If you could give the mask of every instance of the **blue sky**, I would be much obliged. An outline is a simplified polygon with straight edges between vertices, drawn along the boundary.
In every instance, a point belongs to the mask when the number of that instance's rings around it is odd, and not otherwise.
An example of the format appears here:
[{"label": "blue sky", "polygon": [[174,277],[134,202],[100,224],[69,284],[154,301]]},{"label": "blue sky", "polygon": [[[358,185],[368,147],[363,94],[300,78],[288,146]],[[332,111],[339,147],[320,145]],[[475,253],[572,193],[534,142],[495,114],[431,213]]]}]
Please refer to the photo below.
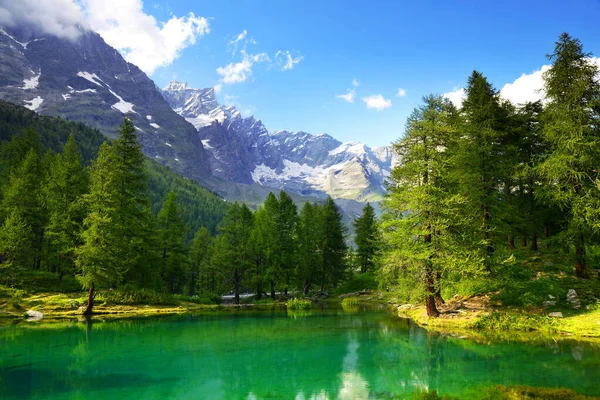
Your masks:
[{"label": "blue sky", "polygon": [[360,141],[372,146],[388,145],[402,135],[406,118],[425,94],[458,92],[474,68],[480,70],[506,98],[517,101],[531,98],[541,83],[540,67],[548,63],[545,55],[553,50],[555,40],[563,30],[582,40],[585,50],[600,54],[600,1],[445,1],[231,0],[44,0],[21,0],[35,11],[45,7],[41,21],[46,21],[51,12],[64,25],[84,20],[130,60],[136,62],[161,88],[174,79],[200,88],[214,86],[220,88],[217,97],[222,104],[234,104],[246,115],[251,114],[262,120],[270,131],[281,129],[330,134],[341,141]]}]

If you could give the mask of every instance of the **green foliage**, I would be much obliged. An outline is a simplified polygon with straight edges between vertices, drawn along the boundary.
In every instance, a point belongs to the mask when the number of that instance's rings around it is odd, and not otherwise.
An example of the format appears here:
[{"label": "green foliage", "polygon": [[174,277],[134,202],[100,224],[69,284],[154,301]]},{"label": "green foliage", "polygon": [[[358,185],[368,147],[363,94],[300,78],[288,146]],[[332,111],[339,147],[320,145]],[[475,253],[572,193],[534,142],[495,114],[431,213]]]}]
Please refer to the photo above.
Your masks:
[{"label": "green foliage", "polygon": [[486,388],[481,390],[477,398],[481,400],[526,400],[533,399],[556,400],[591,400],[596,398],[580,394],[571,389],[563,388],[555,388],[533,387],[521,385],[510,387],[499,385],[492,388]]},{"label": "green foliage", "polygon": [[220,295],[212,293],[213,294],[203,294],[199,296],[195,296],[175,295],[175,297],[178,301],[189,302],[196,304],[207,305],[215,304],[220,306],[222,299]]},{"label": "green foliage", "polygon": [[311,301],[302,299],[295,298],[290,300],[289,300],[286,305],[289,310],[308,310],[312,308],[312,303]]},{"label": "green foliage", "polygon": [[353,274],[351,278],[345,282],[340,286],[333,291],[333,295],[338,295],[348,293],[356,292],[364,290],[376,290],[378,287],[378,282],[374,272],[367,272],[360,274]]},{"label": "green foliage", "polygon": [[130,287],[126,287],[119,289],[99,292],[96,299],[96,302],[103,302],[107,305],[178,305],[179,302],[176,296],[166,293],[157,292],[150,289],[141,289]]},{"label": "green foliage", "polygon": [[361,272],[364,273],[375,268],[376,259],[381,249],[381,238],[377,219],[373,207],[368,203],[363,209],[363,214],[352,222],[355,230],[356,255]]},{"label": "green foliage", "polygon": [[435,390],[427,391],[429,390],[418,390],[414,392],[413,393],[411,399],[416,400],[458,400],[457,398],[449,396],[450,395],[439,395],[437,391]]},{"label": "green foliage", "polygon": [[360,302],[359,298],[355,297],[347,297],[342,300],[342,305],[344,308],[351,307],[358,307],[360,303]]},{"label": "green foliage", "polygon": [[472,324],[472,328],[479,329],[484,329],[498,331],[528,331],[553,330],[557,320],[546,316],[538,315],[530,315],[518,313],[507,313],[493,312],[488,315],[483,316],[478,319]]}]

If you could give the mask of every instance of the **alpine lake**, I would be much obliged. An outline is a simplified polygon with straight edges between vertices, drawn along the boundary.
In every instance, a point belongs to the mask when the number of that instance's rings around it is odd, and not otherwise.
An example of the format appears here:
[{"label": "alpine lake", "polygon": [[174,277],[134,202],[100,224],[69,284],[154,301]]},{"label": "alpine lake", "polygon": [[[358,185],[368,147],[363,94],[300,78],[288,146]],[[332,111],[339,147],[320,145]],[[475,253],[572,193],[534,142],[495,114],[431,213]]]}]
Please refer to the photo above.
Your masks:
[{"label": "alpine lake", "polygon": [[412,398],[414,391],[435,390],[439,393],[468,399],[475,398],[482,390],[496,385],[570,388],[588,396],[600,396],[600,344],[552,339],[523,342],[510,340],[472,341],[461,337],[428,332],[408,320],[397,317],[384,309],[342,309],[329,307],[293,312],[275,308],[266,310],[244,309],[233,311],[122,320],[102,320],[18,323],[0,326],[0,398],[5,399],[385,399]]}]

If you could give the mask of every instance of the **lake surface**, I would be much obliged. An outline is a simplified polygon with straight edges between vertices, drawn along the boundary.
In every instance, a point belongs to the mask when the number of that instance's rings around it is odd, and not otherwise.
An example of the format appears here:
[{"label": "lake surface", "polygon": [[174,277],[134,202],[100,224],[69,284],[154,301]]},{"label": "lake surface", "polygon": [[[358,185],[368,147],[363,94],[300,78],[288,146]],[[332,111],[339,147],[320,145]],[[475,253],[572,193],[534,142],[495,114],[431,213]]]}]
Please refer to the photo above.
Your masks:
[{"label": "lake surface", "polygon": [[600,396],[600,348],[595,344],[552,341],[533,345],[498,342],[491,345],[433,334],[384,311],[345,312],[341,310],[317,310],[307,313],[292,314],[276,310],[260,312],[230,312],[191,316],[179,316],[86,324],[81,322],[0,327],[0,398],[7,399],[328,399],[384,399],[409,397],[417,389],[436,389],[439,393],[470,397],[479,388],[498,384],[572,388],[583,394]]}]

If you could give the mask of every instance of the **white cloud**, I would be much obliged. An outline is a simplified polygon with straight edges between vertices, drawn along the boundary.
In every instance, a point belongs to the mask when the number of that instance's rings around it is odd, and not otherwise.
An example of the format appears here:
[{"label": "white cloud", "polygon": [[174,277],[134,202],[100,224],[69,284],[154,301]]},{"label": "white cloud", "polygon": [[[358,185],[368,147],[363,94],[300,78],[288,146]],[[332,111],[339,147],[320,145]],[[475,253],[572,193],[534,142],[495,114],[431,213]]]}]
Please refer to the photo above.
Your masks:
[{"label": "white cloud", "polygon": [[247,40],[243,41],[247,36],[248,33],[247,30],[243,30],[240,34],[238,34],[236,38],[228,42],[231,47],[231,53],[234,57],[237,52],[238,46],[240,42],[244,41],[243,47],[244,52],[246,49],[247,44],[250,43],[255,44],[256,42],[252,39]]},{"label": "white cloud", "polygon": [[392,102],[388,99],[384,99],[384,97],[380,94],[376,95],[373,95],[362,98],[368,108],[372,108],[380,111],[384,109],[388,108],[392,106]]},{"label": "white cloud", "polygon": [[84,14],[79,6],[72,0],[0,0],[0,25],[10,27],[18,27],[30,29],[36,33],[50,34],[63,38],[74,40],[81,34],[81,26],[86,27]]},{"label": "white cloud", "polygon": [[360,81],[358,79],[354,78],[352,82],[352,84],[354,87],[358,87],[360,85]]},{"label": "white cloud", "polygon": [[222,84],[218,83],[220,84],[216,84],[213,89],[214,89],[215,94],[219,94],[222,90]]},{"label": "white cloud", "polygon": [[398,97],[402,97],[406,96],[406,90],[403,88],[399,88],[396,95]]},{"label": "white cloud", "polygon": [[275,55],[275,59],[276,57],[278,63],[281,67],[282,71],[289,70],[293,69],[294,65],[298,64],[299,62],[303,60],[304,56],[300,55],[294,58],[291,54],[287,49],[286,51],[278,51]]},{"label": "white cloud", "polygon": [[543,79],[543,73],[549,69],[550,65],[544,65],[540,69],[535,71],[530,74],[523,74],[513,82],[505,84],[500,91],[500,96],[516,105],[525,103],[529,101],[533,101],[542,100],[544,96],[543,88],[544,84]]},{"label": "white cloud", "polygon": [[239,42],[243,40],[247,35],[247,30],[243,30],[234,40],[230,41],[230,44],[234,44]]},{"label": "white cloud", "polygon": [[355,95],[356,93],[355,89],[350,89],[347,94],[337,95],[336,94],[336,98],[341,99],[347,102],[352,103],[354,102]]},{"label": "white cloud", "polygon": [[465,89],[463,88],[457,88],[459,89],[454,89],[453,91],[445,93],[442,94],[442,96],[449,99],[455,106],[460,108],[462,105],[462,103],[466,97]]},{"label": "white cloud", "polygon": [[261,53],[253,55],[248,54],[242,51],[243,57],[242,61],[235,63],[231,63],[224,67],[217,68],[217,73],[222,76],[221,82],[228,84],[244,82],[252,73],[252,66],[256,63],[271,61],[266,53]]},{"label": "white cloud", "polygon": [[169,65],[176,59],[184,48],[194,44],[197,39],[210,32],[208,20],[202,17],[196,17],[192,12],[183,17],[172,16],[167,22],[159,22],[152,16],[144,13],[142,0],[82,0],[78,1],[68,0],[0,0],[0,25],[31,27],[32,30],[55,35],[62,38],[75,39],[81,34],[82,28],[90,28],[99,33],[108,44],[120,51],[126,60],[135,64],[148,74],[152,74],[158,67]]},{"label": "white cloud", "polygon": [[171,64],[179,55],[184,48],[194,44],[197,39],[210,32],[208,20],[202,17],[196,17],[192,12],[184,17],[173,16],[166,22],[159,22],[152,16],[144,13],[142,0],[83,0],[82,5],[90,26],[100,34],[106,42],[120,51],[126,60],[135,64],[145,72],[151,74],[159,67]]}]

